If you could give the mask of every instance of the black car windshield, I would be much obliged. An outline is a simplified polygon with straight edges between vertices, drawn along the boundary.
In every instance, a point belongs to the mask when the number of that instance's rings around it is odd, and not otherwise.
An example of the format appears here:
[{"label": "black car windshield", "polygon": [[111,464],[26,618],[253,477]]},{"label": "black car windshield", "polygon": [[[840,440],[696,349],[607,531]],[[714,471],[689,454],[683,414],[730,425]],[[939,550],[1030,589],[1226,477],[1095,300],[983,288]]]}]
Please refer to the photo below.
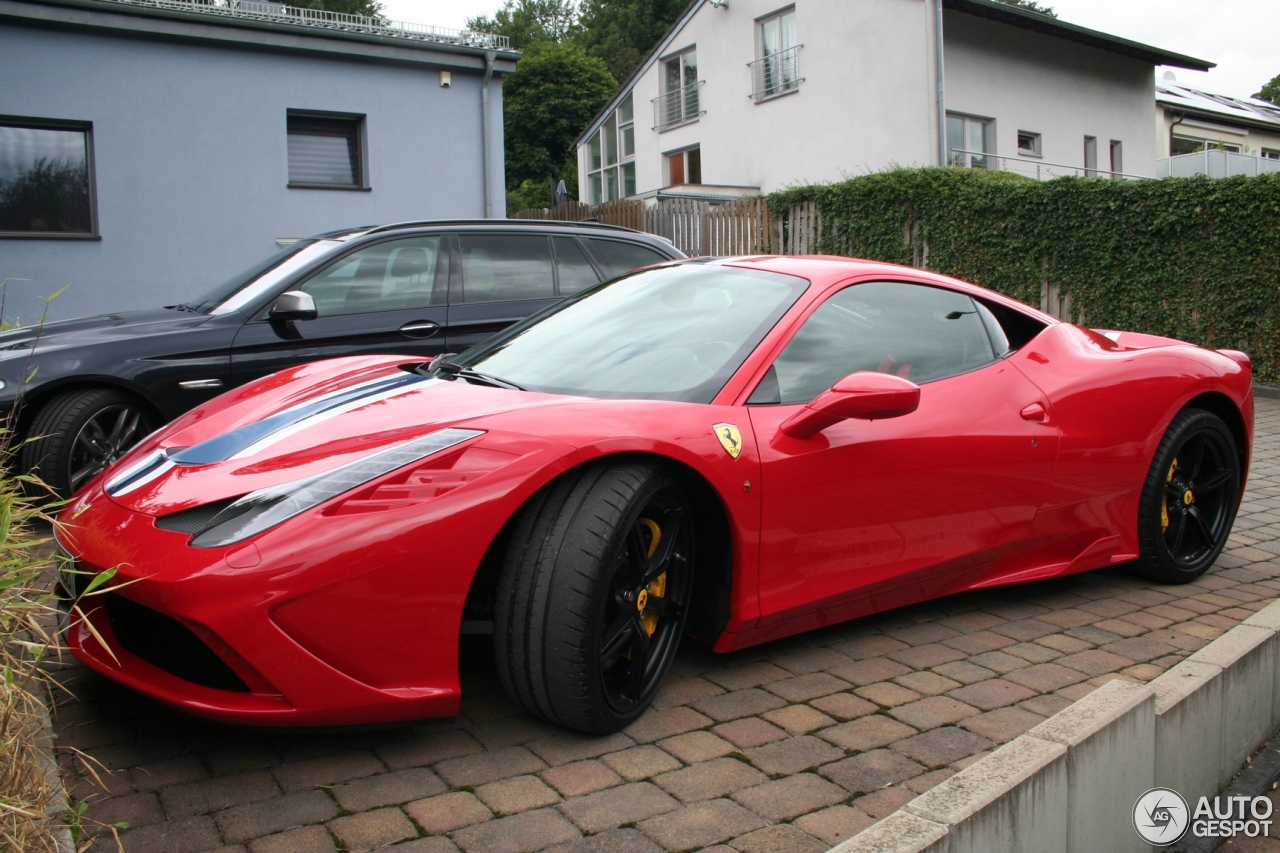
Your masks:
[{"label": "black car windshield", "polygon": [[196,299],[184,304],[184,308],[202,313],[207,313],[263,274],[269,271],[304,249],[316,243],[316,240],[300,240],[285,247],[264,260],[260,261],[236,274],[209,290]]},{"label": "black car windshield", "polygon": [[651,269],[606,283],[542,312],[450,361],[530,390],[593,397],[671,400],[708,403],[807,287],[808,281],[792,276],[716,264],[683,264]]}]

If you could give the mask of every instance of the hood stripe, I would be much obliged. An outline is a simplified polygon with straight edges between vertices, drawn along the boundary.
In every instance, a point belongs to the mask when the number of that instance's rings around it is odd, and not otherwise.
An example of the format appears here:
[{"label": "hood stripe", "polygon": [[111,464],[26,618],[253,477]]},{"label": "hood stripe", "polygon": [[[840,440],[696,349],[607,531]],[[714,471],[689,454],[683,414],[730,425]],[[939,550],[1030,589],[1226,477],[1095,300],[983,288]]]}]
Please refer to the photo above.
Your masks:
[{"label": "hood stripe", "polygon": [[251,448],[255,451],[269,443],[267,439],[286,430],[293,432],[321,416],[340,407],[347,411],[369,402],[399,393],[417,384],[432,380],[432,377],[413,373],[405,373],[382,378],[336,391],[269,416],[258,422],[245,425],[172,454],[170,458],[176,464],[186,466],[218,463],[246,454]]}]

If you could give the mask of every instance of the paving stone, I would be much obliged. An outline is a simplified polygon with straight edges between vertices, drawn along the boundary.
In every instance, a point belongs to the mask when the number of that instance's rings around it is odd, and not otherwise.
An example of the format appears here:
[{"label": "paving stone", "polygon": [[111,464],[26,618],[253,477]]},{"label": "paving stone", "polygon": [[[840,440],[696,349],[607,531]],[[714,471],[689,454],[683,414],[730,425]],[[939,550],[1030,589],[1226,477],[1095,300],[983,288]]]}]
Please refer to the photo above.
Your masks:
[{"label": "paving stone", "polygon": [[785,775],[800,772],[843,757],[843,752],[822,739],[811,736],[801,736],[745,750],[744,754],[751,763],[771,776]]},{"label": "paving stone", "polygon": [[232,807],[215,815],[217,825],[226,841],[237,843],[298,826],[319,823],[330,820],[338,814],[338,807],[328,795],[320,790],[298,792],[254,803]]},{"label": "paving stone", "polygon": [[958,661],[936,667],[933,671],[961,684],[969,684],[996,676],[994,671],[967,661]]},{"label": "paving stone", "polygon": [[373,850],[401,841],[416,837],[419,833],[403,812],[396,808],[383,808],[375,810],[338,818],[328,824],[329,828],[343,843],[346,850],[351,852]]},{"label": "paving stone", "polygon": [[885,656],[887,653],[908,648],[907,644],[889,637],[881,635],[870,635],[854,639],[833,645],[832,649],[849,657],[858,660]]},{"label": "paving stone", "polygon": [[927,768],[891,749],[876,749],[829,764],[819,769],[819,773],[853,794],[863,794],[875,791],[885,786],[901,782],[925,772]]},{"label": "paving stone", "polygon": [[650,778],[657,775],[680,767],[680,762],[664,750],[652,745],[645,745],[603,756],[600,760],[606,765],[628,781],[637,781]]},{"label": "paving stone", "polygon": [[624,781],[616,772],[599,760],[587,760],[553,768],[542,773],[541,778],[565,797],[580,796],[620,784]]},{"label": "paving stone", "polygon": [[718,722],[726,721],[759,714],[784,706],[786,702],[773,694],[758,688],[747,688],[701,700],[693,704],[695,708]]},{"label": "paving stone", "polygon": [[918,646],[933,643],[938,643],[956,637],[960,632],[953,628],[934,622],[927,622],[918,624],[887,629],[884,634],[913,646]]},{"label": "paving stone", "polygon": [[889,715],[915,728],[923,730],[953,723],[978,713],[978,709],[972,706],[948,697],[937,696],[927,698],[889,710]]},{"label": "paving stone", "polygon": [[891,748],[928,768],[938,768],[980,751],[992,748],[995,744],[991,740],[955,726],[944,726],[895,742]]},{"label": "paving stone", "polygon": [[881,747],[916,733],[916,730],[885,715],[876,714],[867,716],[820,731],[817,735],[843,749],[863,752]]},{"label": "paving stone", "polygon": [[132,828],[166,821],[166,815],[156,794],[152,792],[141,792],[127,795],[89,801],[86,816],[90,822],[104,824],[126,823]]},{"label": "paving stone", "polygon": [[971,634],[986,630],[996,625],[1002,624],[1005,620],[992,614],[976,610],[945,617],[938,620],[939,624],[945,625],[965,634]]},{"label": "paving stone", "polygon": [[787,732],[760,718],[745,718],[716,726],[712,732],[740,748],[749,748],[787,738]]},{"label": "paving stone", "polygon": [[1020,707],[1011,708],[1005,707],[967,718],[959,723],[961,727],[997,743],[1005,743],[1022,734],[1043,720],[1044,716],[1032,712]]},{"label": "paving stone", "polygon": [[881,682],[858,688],[854,691],[857,695],[881,707],[893,707],[915,701],[922,695],[892,682]]},{"label": "paving stone", "polygon": [[1036,695],[1035,691],[1024,686],[1004,679],[990,679],[953,690],[948,695],[952,698],[985,711],[1013,704]]},{"label": "paving stone", "polygon": [[288,793],[338,783],[369,776],[386,771],[386,767],[372,752],[354,751],[293,763],[286,763],[276,766],[272,771],[282,790]]},{"label": "paving stone", "polygon": [[812,707],[805,705],[791,705],[762,715],[765,720],[782,728],[791,735],[806,734],[813,731],[833,724],[835,720]]},{"label": "paving stone", "polygon": [[1004,675],[1027,666],[1029,662],[1025,660],[1002,651],[994,651],[970,657],[967,663],[985,668],[996,674]]},{"label": "paving stone", "polygon": [[1027,667],[1007,674],[1006,679],[1042,693],[1054,691],[1071,684],[1084,680],[1085,676],[1081,672],[1053,663],[1049,663]]},{"label": "paving stone", "polygon": [[1062,633],[1083,640],[1095,646],[1101,646],[1124,639],[1118,635],[1101,629],[1095,625],[1069,629]]},{"label": "paving stone", "polygon": [[833,668],[831,673],[858,686],[862,686],[891,679],[897,676],[912,672],[911,668],[892,660],[882,657],[874,657],[856,661]]},{"label": "paving stone", "polygon": [[[128,853],[203,853],[221,846],[222,841],[213,820],[209,816],[201,815],[182,820],[164,822],[132,829],[122,833],[122,841]],[[108,841],[109,847],[105,848],[113,851],[117,849],[113,842]],[[101,845],[95,845],[95,853]]]},{"label": "paving stone", "polygon": [[732,666],[722,670],[707,673],[705,677],[729,691],[734,691],[758,686],[791,677],[791,673],[769,662],[758,661]]},{"label": "paving stone", "polygon": [[1062,656],[1062,653],[1036,642],[1022,642],[1007,647],[1003,650],[1010,655],[1021,658],[1025,661],[1032,664],[1043,663],[1050,661]]},{"label": "paving stone", "polygon": [[731,849],[743,853],[824,853],[828,845],[794,825],[775,825],[762,828],[737,837],[730,842]]},{"label": "paving stone", "polygon": [[816,698],[845,690],[851,687],[850,683],[824,672],[817,672],[776,681],[766,685],[768,691],[790,702],[803,702]]},{"label": "paving stone", "polygon": [[578,830],[558,812],[552,809],[542,809],[510,816],[467,827],[456,832],[453,836],[454,842],[466,853],[530,853],[555,844],[567,842],[580,837]]},{"label": "paving stone", "polygon": [[497,815],[508,815],[552,805],[561,801],[561,797],[536,776],[521,776],[482,785],[474,791],[478,798]]},{"label": "paving stone", "polygon": [[384,848],[378,853],[459,853],[457,846],[449,838],[439,837],[426,837],[405,842]]},{"label": "paving stone", "polygon": [[681,804],[660,788],[650,782],[639,782],[609,789],[566,801],[558,807],[562,813],[584,832],[592,834],[611,829],[679,809]]},{"label": "paving stone", "polygon": [[896,683],[925,696],[938,695],[961,686],[961,684],[934,672],[925,671],[923,672],[915,672],[893,679]]},{"label": "paving stone", "polygon": [[603,736],[586,735],[573,732],[564,732],[554,737],[528,743],[526,747],[552,767],[585,759],[594,758],[632,746],[635,741],[621,732]]},{"label": "paving stone", "polygon": [[996,627],[993,631],[1011,638],[1016,641],[1023,642],[1031,641],[1058,632],[1061,626],[1036,618],[1008,622]]},{"label": "paving stone", "polygon": [[700,731],[681,735],[661,741],[657,745],[681,761],[690,764],[709,760],[727,755],[735,751],[735,746],[717,735],[707,731]]},{"label": "paving stone", "polygon": [[817,698],[809,702],[810,706],[824,713],[837,720],[848,720],[874,713],[878,706],[851,693],[845,692]]},{"label": "paving stone", "polygon": [[1139,663],[1146,662],[1165,655],[1175,652],[1175,648],[1167,644],[1145,637],[1136,637],[1123,640],[1104,646],[1102,650]]},{"label": "paving stone", "polygon": [[[1173,620],[1151,614],[1145,611],[1129,613],[1125,616],[1123,621],[1132,623],[1148,630],[1154,630],[1167,627],[1173,623]],[[1102,628],[1107,628],[1101,623],[1097,623],[1097,627]]]},{"label": "paving stone", "polygon": [[435,765],[434,770],[445,782],[455,787],[480,785],[506,778],[533,773],[547,768],[548,764],[524,747],[508,747],[446,760]]},{"label": "paving stone", "polygon": [[903,783],[904,787],[916,794],[920,794],[954,775],[957,771],[950,768],[943,768],[918,776]]},{"label": "paving stone", "polygon": [[426,768],[410,768],[405,770],[374,776],[332,787],[332,794],[344,810],[355,812],[362,811],[381,806],[395,805],[444,793],[448,788],[436,775]]},{"label": "paving stone", "polygon": [[854,807],[876,819],[882,819],[908,803],[915,798],[916,794],[904,786],[894,786],[854,799],[851,803]]},{"label": "paving stone", "polygon": [[669,737],[704,728],[712,724],[712,720],[689,707],[680,706],[655,711],[651,709],[625,729],[623,733],[637,743],[648,743]]},{"label": "paving stone", "polygon": [[633,828],[623,828],[608,831],[550,848],[545,853],[665,853],[662,848],[638,830]]},{"label": "paving stone", "polygon": [[183,757],[153,762],[133,768],[127,776],[138,791],[155,791],[183,784],[205,780],[211,775],[197,756],[181,756]]},{"label": "paving stone", "polygon": [[428,833],[439,834],[452,831],[488,820],[493,816],[489,809],[471,792],[454,792],[425,799],[407,804],[403,807],[405,812]]},{"label": "paving stone", "polygon": [[847,656],[828,648],[806,648],[773,656],[770,661],[794,674],[798,675],[827,670],[840,665],[850,663],[851,659]]},{"label": "paving stone", "polygon": [[844,789],[812,773],[798,773],[736,792],[732,798],[755,813],[773,822],[785,821],[842,802],[848,795]]},{"label": "paving stone", "polygon": [[914,669],[925,669],[934,667],[957,660],[961,660],[967,657],[966,653],[942,644],[933,643],[913,647],[888,653],[887,657]]},{"label": "paving stone", "polygon": [[1125,638],[1137,637],[1149,630],[1126,619],[1107,619],[1095,623],[1095,627]]},{"label": "paving stone", "polygon": [[718,799],[692,805],[674,812],[643,820],[636,827],[669,851],[700,849],[746,833],[766,825],[762,818],[730,800]]},{"label": "paving stone", "polygon": [[564,730],[547,722],[530,716],[525,715],[515,717],[507,716],[487,721],[471,726],[468,733],[488,749],[494,749],[511,746],[524,745],[530,742],[562,734]]},{"label": "paving stone", "polygon": [[726,692],[723,688],[701,677],[689,677],[691,678],[668,679],[659,690],[651,706],[656,709],[686,705]]},{"label": "paving stone", "polygon": [[1094,648],[1091,644],[1077,638],[1068,636],[1064,634],[1055,634],[1040,638],[1035,642],[1061,654],[1070,654]]},{"label": "paving stone", "polygon": [[1055,661],[1058,665],[1075,669],[1091,676],[1114,672],[1125,667],[1132,665],[1135,661],[1131,659],[1099,649],[1095,649],[1063,657]]},{"label": "paving stone", "polygon": [[825,843],[833,846],[841,843],[872,824],[874,819],[852,807],[845,805],[838,805],[795,819],[794,825],[819,838]]},{"label": "paving stone", "polygon": [[768,778],[757,769],[739,760],[725,757],[707,761],[655,777],[653,782],[667,792],[686,803],[698,802],[724,796],[765,782]]},{"label": "paving stone", "polygon": [[253,840],[248,845],[248,853],[336,853],[337,848],[329,830],[323,826],[305,826]]}]

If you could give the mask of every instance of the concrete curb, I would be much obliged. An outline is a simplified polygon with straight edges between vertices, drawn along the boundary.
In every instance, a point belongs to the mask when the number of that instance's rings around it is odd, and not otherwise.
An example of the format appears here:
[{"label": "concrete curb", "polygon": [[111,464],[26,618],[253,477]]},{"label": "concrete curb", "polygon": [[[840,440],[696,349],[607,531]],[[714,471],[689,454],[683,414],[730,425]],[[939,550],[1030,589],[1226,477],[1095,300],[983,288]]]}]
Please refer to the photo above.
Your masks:
[{"label": "concrete curb", "polygon": [[1280,725],[1280,601],[1263,609],[1146,685],[1111,681],[829,851],[834,853],[1014,853],[1032,849],[1049,853],[1092,853],[1096,850],[1146,852],[1152,849],[1131,829],[1133,805],[1146,790],[1159,785],[1177,790],[1189,803],[1218,793]]}]

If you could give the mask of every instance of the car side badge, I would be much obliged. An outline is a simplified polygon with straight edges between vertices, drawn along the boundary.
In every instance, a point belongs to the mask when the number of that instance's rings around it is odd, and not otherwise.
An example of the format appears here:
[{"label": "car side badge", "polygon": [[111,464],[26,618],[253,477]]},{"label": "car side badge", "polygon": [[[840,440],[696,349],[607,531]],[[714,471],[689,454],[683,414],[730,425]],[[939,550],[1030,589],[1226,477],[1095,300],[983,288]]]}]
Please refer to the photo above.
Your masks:
[{"label": "car side badge", "polygon": [[722,446],[732,459],[736,459],[740,456],[742,445],[741,433],[735,425],[726,423],[720,423],[713,426],[714,431]]}]

